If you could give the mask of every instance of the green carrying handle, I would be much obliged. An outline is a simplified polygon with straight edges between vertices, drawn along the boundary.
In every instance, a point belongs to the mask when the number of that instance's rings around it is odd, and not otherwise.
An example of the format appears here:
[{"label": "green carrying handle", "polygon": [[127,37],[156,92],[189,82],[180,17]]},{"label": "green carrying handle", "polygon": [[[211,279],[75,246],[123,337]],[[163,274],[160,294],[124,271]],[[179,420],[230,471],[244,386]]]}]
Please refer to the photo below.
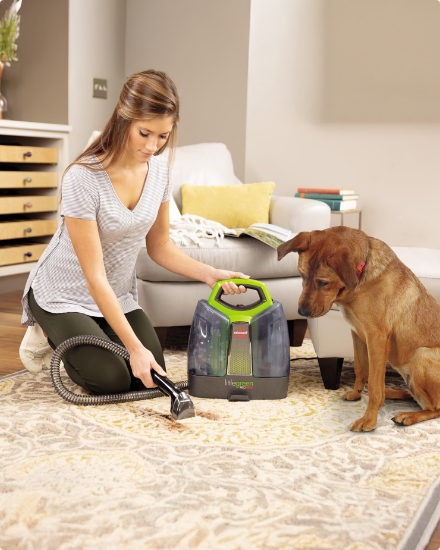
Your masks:
[{"label": "green carrying handle", "polygon": [[[272,300],[265,284],[260,281],[249,279],[234,278],[218,281],[214,287],[208,300],[208,304],[217,309],[219,309],[219,305],[225,308],[239,312],[248,312],[259,309],[253,312],[254,314],[261,310],[265,309],[273,304]],[[254,303],[247,305],[236,305],[229,304],[221,299],[224,292],[222,285],[225,282],[233,282],[238,286],[242,285],[246,288],[253,289],[257,291],[259,295],[259,299]]]}]

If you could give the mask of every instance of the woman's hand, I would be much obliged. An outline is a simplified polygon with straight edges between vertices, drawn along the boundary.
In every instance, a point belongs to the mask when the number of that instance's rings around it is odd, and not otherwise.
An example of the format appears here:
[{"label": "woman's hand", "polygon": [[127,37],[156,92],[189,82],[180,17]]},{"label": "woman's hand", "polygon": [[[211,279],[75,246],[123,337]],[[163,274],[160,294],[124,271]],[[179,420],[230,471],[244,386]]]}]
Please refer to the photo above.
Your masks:
[{"label": "woman's hand", "polygon": [[[242,273],[217,269],[213,269],[212,273],[208,277],[206,281],[205,281],[212,290],[216,283],[220,280],[230,279],[235,278],[248,279],[251,277]],[[226,282],[222,284],[222,286],[225,295],[234,294],[238,294],[246,292],[247,289],[242,285],[238,286],[232,282]]]},{"label": "woman's hand", "polygon": [[153,388],[158,386],[153,381],[151,374],[151,369],[153,369],[159,374],[163,376],[167,376],[166,372],[162,368],[156,361],[152,353],[146,348],[142,346],[133,351],[130,351],[130,363],[134,376],[142,380],[143,384],[148,388]]}]

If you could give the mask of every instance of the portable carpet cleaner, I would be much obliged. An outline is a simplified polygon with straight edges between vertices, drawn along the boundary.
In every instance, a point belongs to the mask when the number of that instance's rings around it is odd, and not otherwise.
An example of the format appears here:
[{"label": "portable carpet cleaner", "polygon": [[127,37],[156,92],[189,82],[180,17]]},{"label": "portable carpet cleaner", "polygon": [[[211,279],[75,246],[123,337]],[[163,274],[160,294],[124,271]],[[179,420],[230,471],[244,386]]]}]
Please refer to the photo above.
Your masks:
[{"label": "portable carpet cleaner", "polygon": [[259,281],[250,279],[231,279],[234,283],[257,291],[260,299],[249,305],[232,305],[222,300],[223,290],[221,280],[216,284],[208,300],[200,300],[197,305],[191,328],[188,352],[188,388],[191,396],[239,401],[274,399],[281,399],[287,396],[290,368],[290,344],[287,325],[281,302],[272,300],[265,284]]},{"label": "portable carpet cleaner", "polygon": [[174,421],[195,417],[195,407],[184,389],[188,388],[191,396],[211,398],[223,398],[232,401],[247,401],[253,399],[281,399],[286,397],[290,370],[290,356],[287,324],[281,303],[272,299],[264,283],[249,279],[231,279],[234,283],[257,291],[260,299],[249,305],[231,305],[221,299],[223,294],[222,283],[230,280],[217,282],[208,301],[200,300],[197,305],[190,332],[188,355],[188,379],[175,384],[167,377],[163,377],[151,369],[151,375],[158,388],[114,394],[86,396],[76,394],[68,390],[61,380],[60,363],[66,352],[77,345],[95,345],[107,349],[128,360],[130,356],[126,348],[99,336],[87,335],[75,336],[65,341],[57,347],[51,361],[51,377],[55,388],[61,397],[74,404],[87,405],[108,404],[150,399],[167,395],[171,398],[171,414]]}]

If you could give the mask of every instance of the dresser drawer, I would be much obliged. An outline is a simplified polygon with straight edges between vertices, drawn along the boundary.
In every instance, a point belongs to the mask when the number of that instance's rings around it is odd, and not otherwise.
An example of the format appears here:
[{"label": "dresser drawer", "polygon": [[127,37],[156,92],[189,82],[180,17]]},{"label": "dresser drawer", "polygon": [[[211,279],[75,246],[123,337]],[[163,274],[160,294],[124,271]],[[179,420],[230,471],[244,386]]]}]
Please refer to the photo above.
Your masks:
[{"label": "dresser drawer", "polygon": [[0,145],[0,162],[17,163],[39,163],[56,164],[58,160],[58,152],[57,148],[38,147],[18,146]]},{"label": "dresser drawer", "polygon": [[44,196],[28,195],[26,196],[0,196],[0,214],[5,214],[26,213],[35,212],[56,211],[58,206],[58,200],[57,196]]},{"label": "dresser drawer", "polygon": [[17,171],[0,171],[0,188],[53,188],[58,186],[58,176],[56,172],[39,172]]},{"label": "dresser drawer", "polygon": [[10,239],[27,238],[37,236],[53,235],[57,230],[57,220],[25,220],[27,221],[5,222],[0,222],[0,239]]},{"label": "dresser drawer", "polygon": [[41,256],[48,245],[48,243],[43,244],[37,243],[30,243],[25,245],[0,246],[0,266],[38,261]]}]

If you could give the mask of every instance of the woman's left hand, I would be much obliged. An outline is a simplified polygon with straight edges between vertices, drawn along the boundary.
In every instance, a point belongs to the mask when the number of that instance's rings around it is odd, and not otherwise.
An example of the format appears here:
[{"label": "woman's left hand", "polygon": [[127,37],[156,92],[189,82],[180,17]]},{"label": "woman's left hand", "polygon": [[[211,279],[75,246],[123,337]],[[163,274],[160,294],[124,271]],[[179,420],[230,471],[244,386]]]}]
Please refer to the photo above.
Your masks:
[{"label": "woman's left hand", "polygon": [[[248,279],[251,277],[240,272],[227,271],[227,270],[214,269],[212,273],[208,277],[206,281],[205,281],[212,290],[216,283],[221,280],[237,278],[244,279]],[[234,294],[238,294],[246,292],[247,289],[242,285],[238,286],[232,282],[226,282],[222,284],[222,287],[225,295]]]}]

